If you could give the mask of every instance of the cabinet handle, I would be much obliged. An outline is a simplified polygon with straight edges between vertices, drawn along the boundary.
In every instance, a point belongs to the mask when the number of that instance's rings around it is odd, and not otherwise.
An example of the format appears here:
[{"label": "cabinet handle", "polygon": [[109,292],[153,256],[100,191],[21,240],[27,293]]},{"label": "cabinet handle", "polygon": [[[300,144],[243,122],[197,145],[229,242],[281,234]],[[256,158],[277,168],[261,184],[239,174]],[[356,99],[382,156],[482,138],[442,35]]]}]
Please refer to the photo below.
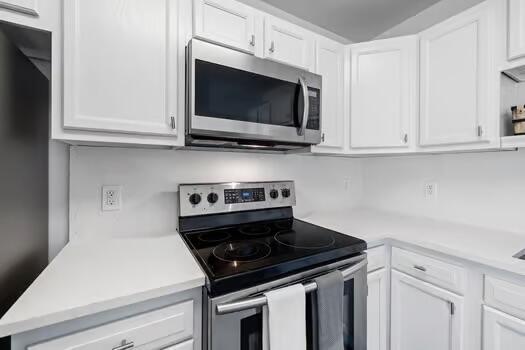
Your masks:
[{"label": "cabinet handle", "polygon": [[478,137],[482,137],[484,133],[483,126],[479,125],[478,124],[477,131]]},{"label": "cabinet handle", "polygon": [[324,144],[325,141],[325,133],[322,133],[321,139]]},{"label": "cabinet handle", "polygon": [[125,341],[127,340],[122,340],[121,345],[113,348],[112,350],[126,350],[130,349],[134,347],[134,343],[133,341],[129,342]]},{"label": "cabinet handle", "polygon": [[274,41],[272,41],[270,46],[269,51],[270,53],[274,53],[275,51],[275,45]]},{"label": "cabinet handle", "polygon": [[450,313],[453,316],[455,313],[455,306],[454,302],[449,301]]},{"label": "cabinet handle", "polygon": [[255,35],[252,34],[251,37],[251,39],[249,43],[252,47],[255,47]]},{"label": "cabinet handle", "polygon": [[408,142],[408,135],[406,132],[403,137],[403,141],[406,145]]},{"label": "cabinet handle", "polygon": [[176,128],[176,121],[174,116],[171,116],[170,121],[170,125],[173,130],[177,129]]},{"label": "cabinet handle", "polygon": [[428,270],[423,266],[418,265],[414,265],[413,268],[420,271],[425,272]]}]

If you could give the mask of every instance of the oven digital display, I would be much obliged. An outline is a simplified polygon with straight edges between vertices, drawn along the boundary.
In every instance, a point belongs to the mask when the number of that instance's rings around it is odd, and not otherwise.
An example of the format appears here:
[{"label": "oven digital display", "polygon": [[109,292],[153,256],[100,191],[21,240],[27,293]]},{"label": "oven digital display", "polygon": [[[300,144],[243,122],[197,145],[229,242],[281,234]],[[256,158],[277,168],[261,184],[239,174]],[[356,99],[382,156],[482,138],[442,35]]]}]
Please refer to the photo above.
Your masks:
[{"label": "oven digital display", "polygon": [[224,190],[225,204],[247,203],[265,201],[265,193],[264,188],[250,188],[246,189],[228,189]]}]

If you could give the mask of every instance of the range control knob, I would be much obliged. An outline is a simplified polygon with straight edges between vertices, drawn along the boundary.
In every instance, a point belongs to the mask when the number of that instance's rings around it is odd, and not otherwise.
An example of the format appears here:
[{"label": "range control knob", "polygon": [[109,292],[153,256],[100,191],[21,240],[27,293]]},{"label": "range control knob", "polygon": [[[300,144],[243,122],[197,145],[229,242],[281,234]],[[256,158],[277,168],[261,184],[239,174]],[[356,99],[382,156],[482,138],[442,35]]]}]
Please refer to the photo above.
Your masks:
[{"label": "range control knob", "polygon": [[189,202],[193,205],[198,205],[201,201],[201,195],[197,193],[192,193],[189,198]]},{"label": "range control knob", "polygon": [[273,199],[277,199],[279,196],[279,192],[277,190],[273,189],[269,192],[271,198]]},{"label": "range control knob", "polygon": [[217,193],[211,192],[213,193],[209,193],[207,197],[207,201],[212,204],[213,204],[217,202],[219,197],[218,197]]},{"label": "range control knob", "polygon": [[284,198],[286,198],[290,197],[291,194],[290,189],[285,188],[281,190],[281,193]]}]

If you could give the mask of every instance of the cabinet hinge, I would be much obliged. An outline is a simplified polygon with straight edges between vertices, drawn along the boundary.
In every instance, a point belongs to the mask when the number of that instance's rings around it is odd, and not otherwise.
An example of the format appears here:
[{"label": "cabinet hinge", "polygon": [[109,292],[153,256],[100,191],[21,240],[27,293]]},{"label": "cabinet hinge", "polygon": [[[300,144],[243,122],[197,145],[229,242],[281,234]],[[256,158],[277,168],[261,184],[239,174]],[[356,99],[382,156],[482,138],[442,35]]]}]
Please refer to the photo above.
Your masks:
[{"label": "cabinet hinge", "polygon": [[177,129],[176,128],[176,121],[174,116],[171,116],[170,119],[170,125],[173,130]]}]

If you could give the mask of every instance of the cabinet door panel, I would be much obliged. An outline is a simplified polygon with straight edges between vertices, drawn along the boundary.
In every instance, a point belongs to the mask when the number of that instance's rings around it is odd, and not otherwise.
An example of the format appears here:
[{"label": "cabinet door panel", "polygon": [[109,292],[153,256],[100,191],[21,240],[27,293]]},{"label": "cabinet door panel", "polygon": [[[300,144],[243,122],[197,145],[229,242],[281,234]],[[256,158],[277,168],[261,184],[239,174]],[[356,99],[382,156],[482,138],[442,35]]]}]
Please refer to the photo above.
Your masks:
[{"label": "cabinet door panel", "polygon": [[314,59],[314,55],[313,34],[304,29],[290,23],[271,16],[265,16],[265,29],[264,33],[265,37],[265,57],[277,61],[304,69],[311,70]]},{"label": "cabinet door panel", "polygon": [[317,41],[316,60],[316,73],[322,76],[322,129],[323,135],[320,147],[342,149],[344,145],[344,51],[343,46],[327,39],[321,38]]},{"label": "cabinet door panel", "polygon": [[38,16],[37,6],[38,0],[6,0],[4,1],[0,1],[0,8],[5,8],[23,13],[29,14],[31,15]]},{"label": "cabinet door panel", "polygon": [[420,123],[420,142],[421,146],[473,143],[486,141],[486,117],[488,106],[488,94],[489,74],[492,62],[489,49],[488,5],[484,3],[428,30],[421,34],[421,100]]},{"label": "cabinet door panel", "polygon": [[406,148],[410,146],[410,141],[414,136],[410,134],[411,124],[415,117],[416,110],[417,60],[417,41],[415,37],[408,37],[384,40],[353,45],[351,49],[352,53],[351,102],[351,137],[350,142],[352,148],[382,148],[397,147]]},{"label": "cabinet door panel", "polygon": [[254,28],[255,22],[255,10],[250,7],[236,1],[230,0],[195,0],[194,5],[194,32],[195,36],[251,53],[255,50],[256,41]]},{"label": "cabinet door panel", "polygon": [[462,313],[462,298],[456,295],[398,272],[392,270],[392,298],[391,303],[392,307],[391,322],[392,329],[391,350],[457,350],[461,349]]},{"label": "cabinet door panel", "polygon": [[525,349],[525,321],[484,306],[484,317],[483,348],[493,350],[520,350]]},{"label": "cabinet door panel", "polygon": [[368,287],[367,310],[367,350],[386,350],[387,338],[387,282],[386,278],[387,274],[386,270],[383,269],[378,271],[368,274]]},{"label": "cabinet door panel", "polygon": [[508,59],[511,60],[523,57],[525,57],[525,2],[522,0],[508,0],[508,30],[509,34],[508,39]]},{"label": "cabinet door panel", "polygon": [[170,116],[176,117],[176,107],[177,61],[177,15],[176,2],[165,0],[72,0],[64,2],[64,100],[65,111],[64,126],[68,128],[135,133],[172,135],[176,132]]}]

